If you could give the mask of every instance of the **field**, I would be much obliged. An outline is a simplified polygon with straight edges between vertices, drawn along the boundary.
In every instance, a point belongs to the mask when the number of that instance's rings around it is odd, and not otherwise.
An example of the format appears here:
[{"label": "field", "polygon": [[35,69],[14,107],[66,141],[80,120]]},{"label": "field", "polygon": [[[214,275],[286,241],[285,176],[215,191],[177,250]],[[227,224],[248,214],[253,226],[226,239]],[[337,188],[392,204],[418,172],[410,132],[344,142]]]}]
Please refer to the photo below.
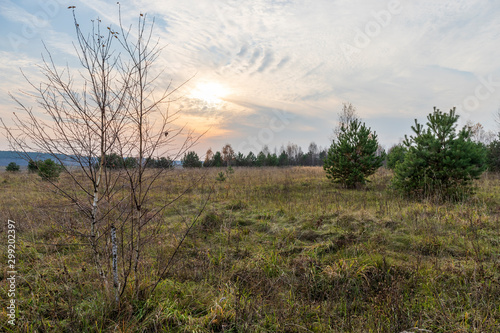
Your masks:
[{"label": "field", "polygon": [[[148,244],[141,267],[144,277],[139,283],[144,286],[150,285],[174,252],[187,224],[194,219],[210,194],[208,203],[177,253],[172,267],[151,296],[133,297],[126,293],[118,310],[113,304],[113,295],[104,292],[90,258],[91,252],[84,239],[69,231],[87,228],[86,223],[72,206],[35,175],[0,172],[0,216],[2,223],[2,252],[7,253],[7,219],[15,220],[17,235],[16,259],[17,271],[16,281],[18,309],[15,328],[7,324],[7,268],[4,263],[0,274],[2,301],[0,331],[9,332],[404,332],[416,327],[433,332],[500,332],[500,176],[486,173],[477,183],[477,194],[464,202],[450,203],[408,201],[387,189],[392,175],[387,169],[380,169],[365,188],[347,190],[331,184],[320,167],[297,167],[293,168],[235,168],[225,181],[216,181],[217,174],[225,169],[172,170],[158,181],[150,205],[158,205],[189,188],[181,198],[162,212],[156,221],[161,227]],[[59,182],[71,188],[67,174]],[[207,173],[205,182],[195,181],[203,173]]]}]

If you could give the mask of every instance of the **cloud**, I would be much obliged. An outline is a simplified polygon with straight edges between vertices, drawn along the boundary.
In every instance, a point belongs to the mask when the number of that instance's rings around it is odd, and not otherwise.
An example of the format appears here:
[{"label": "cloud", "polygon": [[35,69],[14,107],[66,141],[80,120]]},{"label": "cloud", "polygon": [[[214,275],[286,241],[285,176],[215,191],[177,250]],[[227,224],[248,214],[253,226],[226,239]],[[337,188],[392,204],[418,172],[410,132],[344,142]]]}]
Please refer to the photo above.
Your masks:
[{"label": "cloud", "polygon": [[[400,11],[389,16],[391,1],[345,0],[289,1],[254,0],[250,1],[229,0],[211,1],[207,0],[165,1],[138,0],[121,4],[122,18],[126,26],[136,23],[140,13],[148,13],[148,19],[156,18],[155,35],[165,47],[156,67],[166,70],[166,75],[158,83],[159,87],[166,86],[171,78],[175,86],[194,76],[178,94],[186,97],[199,81],[215,82],[230,88],[232,92],[223,106],[210,107],[198,101],[182,100],[182,109],[188,119],[196,119],[198,125],[205,119],[230,141],[257,134],[274,109],[287,109],[303,123],[299,127],[292,124],[276,136],[276,141],[326,141],[342,102],[351,101],[364,119],[375,124],[394,124],[393,130],[383,127],[388,133],[377,132],[385,142],[398,141],[409,129],[400,125],[406,119],[425,116],[435,105],[445,110],[456,104],[463,117],[475,118],[492,127],[492,114],[500,104],[499,87],[473,111],[465,112],[461,106],[466,98],[474,94],[482,79],[491,75],[500,82],[497,45],[500,37],[500,3],[492,0],[426,0],[418,1],[400,0]],[[47,44],[72,65],[69,26],[63,27],[49,19],[40,32]],[[118,24],[118,14],[115,2],[88,0],[77,5],[76,12],[81,22],[98,16],[107,23]],[[32,20],[34,13],[22,3],[7,1],[0,6],[2,15],[11,17],[14,29],[3,23],[7,33]],[[22,50],[22,54],[16,55],[4,46],[0,55],[0,62],[35,59],[35,50]],[[2,87],[6,88],[12,80],[7,76]]]},{"label": "cloud", "polygon": [[265,55],[257,71],[261,73],[263,72],[273,63],[274,59],[273,53],[272,51],[268,51]]},{"label": "cloud", "polygon": [[0,3],[0,15],[6,20],[11,22],[20,23],[28,25],[32,25],[35,27],[44,27],[49,25],[49,21],[44,16],[40,15],[35,15],[29,12],[24,8],[17,4],[11,1],[7,0]]}]

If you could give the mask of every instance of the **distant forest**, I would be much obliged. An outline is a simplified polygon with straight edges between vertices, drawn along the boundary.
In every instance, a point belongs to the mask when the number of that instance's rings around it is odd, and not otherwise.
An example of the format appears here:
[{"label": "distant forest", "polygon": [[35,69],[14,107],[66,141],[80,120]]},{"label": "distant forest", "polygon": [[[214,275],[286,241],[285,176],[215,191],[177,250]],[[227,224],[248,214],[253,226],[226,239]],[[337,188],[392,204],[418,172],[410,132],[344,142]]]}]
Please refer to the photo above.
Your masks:
[{"label": "distant forest", "polygon": [[[200,159],[196,152],[191,151],[184,155],[182,161],[183,167],[212,167],[235,166],[252,167],[275,166],[322,166],[326,157],[329,149],[318,147],[316,143],[312,142],[305,153],[301,147],[296,144],[290,143],[286,146],[282,146],[279,150],[275,149],[271,152],[268,146],[264,146],[262,150],[256,154],[252,152],[245,154],[238,152],[236,154],[230,144],[226,144],[220,151],[214,151],[210,149],[206,152],[204,160]],[[380,147],[378,154],[384,154],[384,149]]]},{"label": "distant forest", "polygon": [[[306,152],[298,145],[290,143],[273,152],[266,146],[259,152],[255,154],[251,152],[244,154],[240,152],[235,153],[231,145],[227,144],[223,147],[221,151],[213,151],[209,149],[201,160],[197,152],[191,151],[184,155],[181,161],[174,161],[167,157],[160,157],[156,159],[151,159],[147,161],[146,166],[154,168],[163,168],[182,165],[186,167],[212,167],[235,166],[257,167],[262,166],[322,166],[327,155],[328,149],[319,147],[313,142],[309,146]],[[106,165],[110,168],[135,167],[137,161],[132,157],[126,157],[122,158],[117,154],[114,153],[106,156]],[[0,166],[6,166],[12,162],[24,167],[28,165],[28,161],[21,157],[20,154],[14,151],[0,151]],[[34,161],[50,159],[55,160],[50,154],[34,153],[28,153],[29,157]],[[67,161],[66,165],[77,165],[69,157],[59,156],[62,161]]]}]

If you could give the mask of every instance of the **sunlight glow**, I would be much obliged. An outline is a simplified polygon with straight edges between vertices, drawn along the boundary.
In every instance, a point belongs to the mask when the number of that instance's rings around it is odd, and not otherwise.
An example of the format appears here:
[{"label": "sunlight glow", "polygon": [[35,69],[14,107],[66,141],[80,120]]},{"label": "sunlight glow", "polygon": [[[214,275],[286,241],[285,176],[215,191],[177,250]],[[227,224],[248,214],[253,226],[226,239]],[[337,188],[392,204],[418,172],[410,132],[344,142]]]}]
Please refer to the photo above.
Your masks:
[{"label": "sunlight glow", "polygon": [[200,100],[206,103],[206,104],[215,105],[219,104],[223,102],[223,98],[228,95],[229,91],[225,87],[220,84],[213,82],[205,82],[203,83],[199,83],[191,93],[190,96],[191,98]]}]

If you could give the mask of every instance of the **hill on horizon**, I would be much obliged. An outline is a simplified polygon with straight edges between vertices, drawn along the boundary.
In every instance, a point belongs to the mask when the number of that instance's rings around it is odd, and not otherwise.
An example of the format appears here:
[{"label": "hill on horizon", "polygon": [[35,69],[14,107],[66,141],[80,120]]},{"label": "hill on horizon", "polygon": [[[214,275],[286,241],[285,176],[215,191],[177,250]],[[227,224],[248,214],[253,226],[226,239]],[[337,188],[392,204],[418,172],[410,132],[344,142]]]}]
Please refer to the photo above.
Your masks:
[{"label": "hill on horizon", "polygon": [[[0,151],[0,167],[6,167],[9,163],[14,162],[22,167],[27,167],[28,161],[20,157],[20,153],[17,151]],[[45,153],[29,152],[28,155],[33,160],[38,160],[55,159],[49,154]],[[62,155],[58,155],[61,159],[61,160],[66,162],[66,165],[74,166],[78,165],[75,161],[69,160],[66,156]],[[173,161],[175,166],[181,166],[181,161]]]},{"label": "hill on horizon", "polygon": [[[0,166],[7,166],[9,163],[14,162],[20,166],[25,167],[28,165],[28,161],[20,157],[20,153],[17,151],[0,151]],[[45,153],[29,152],[28,154],[31,159],[35,160],[39,160],[54,159],[50,154]],[[72,161],[69,161],[66,157],[62,155],[58,155],[63,161],[67,161],[67,165],[76,165],[76,163]]]}]

